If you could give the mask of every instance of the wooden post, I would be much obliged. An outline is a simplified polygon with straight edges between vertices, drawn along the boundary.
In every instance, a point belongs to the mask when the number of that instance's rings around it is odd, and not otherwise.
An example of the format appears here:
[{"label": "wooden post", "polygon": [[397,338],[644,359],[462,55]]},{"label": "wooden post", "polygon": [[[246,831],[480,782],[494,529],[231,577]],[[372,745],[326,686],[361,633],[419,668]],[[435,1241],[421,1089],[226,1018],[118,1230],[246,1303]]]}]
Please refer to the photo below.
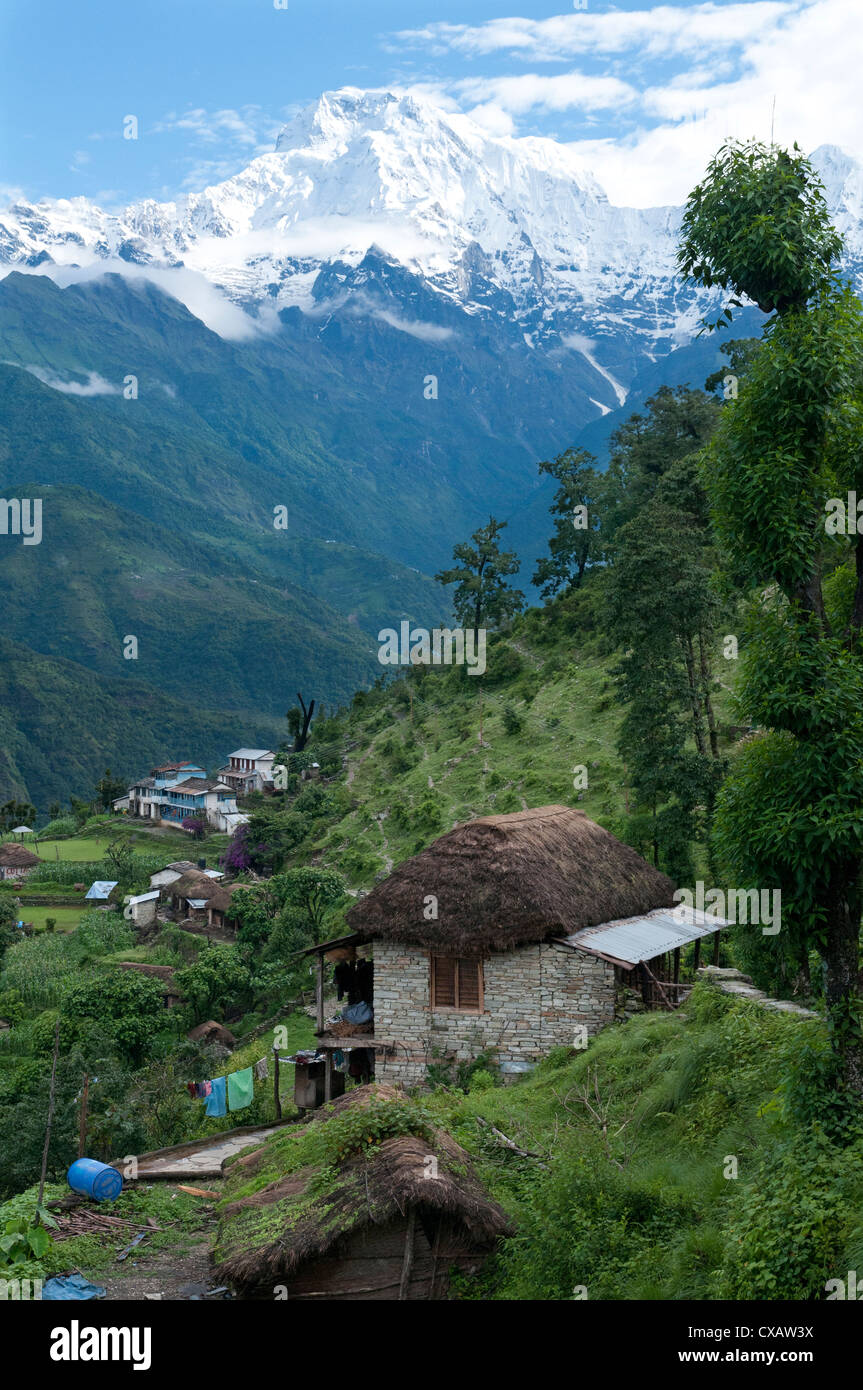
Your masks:
[{"label": "wooden post", "polygon": [[407,1299],[409,1288],[414,1256],[416,1213],[416,1207],[411,1205],[408,1213],[404,1257],[398,1298],[401,1302]]},{"label": "wooden post", "polygon": [[713,939],[713,965],[717,967],[719,962],[720,940],[720,933],[718,929],[714,934]]},{"label": "wooden post", "polygon": [[324,1070],[324,1102],[326,1103],[330,1101],[332,1097],[332,1078],[333,1056],[331,1051],[328,1048],[325,1053]]},{"label": "wooden post", "polygon": [[276,1119],[281,1119],[282,1117],[280,1094],[280,1082],[279,1055],[277,1047],[273,1046],[274,1073],[274,1098]]},{"label": "wooden post", "polygon": [[85,1153],[88,1103],[89,1076],[85,1075],[84,1080],[81,1106],[79,1132],[78,1157],[83,1157]]},{"label": "wooden post", "polygon": [[675,985],[679,982],[680,966],[680,960],[681,952],[680,947],[674,948],[673,981]]},{"label": "wooden post", "polygon": [[324,1025],[323,992],[323,954],[319,951],[317,954],[315,998],[316,998],[316,1031],[319,1033],[323,1031]]},{"label": "wooden post", "polygon": [[38,1209],[42,1207],[46,1174],[51,1131],[54,1111],[56,1070],[58,1056],[60,1023],[59,1018],[55,1025],[55,1034],[51,1078],[50,1083],[48,1113],[42,1160],[40,1182],[37,1202],[37,1223],[39,1219]]},{"label": "wooden post", "polygon": [[694,972],[698,971],[700,964],[701,940],[701,936],[695,939],[694,947],[693,968]]}]

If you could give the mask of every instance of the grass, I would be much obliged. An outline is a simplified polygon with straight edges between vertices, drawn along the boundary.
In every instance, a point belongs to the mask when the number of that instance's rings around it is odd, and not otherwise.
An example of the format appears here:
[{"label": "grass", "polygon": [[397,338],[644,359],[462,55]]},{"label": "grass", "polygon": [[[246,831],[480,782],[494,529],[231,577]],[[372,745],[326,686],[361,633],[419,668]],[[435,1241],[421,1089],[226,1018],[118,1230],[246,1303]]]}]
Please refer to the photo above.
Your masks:
[{"label": "grass", "polygon": [[[91,862],[103,859],[107,848],[112,842],[112,837],[80,837],[51,841],[40,841],[32,848],[45,863],[61,861]],[[162,844],[154,843],[153,838],[145,837],[140,841],[131,836],[131,846],[136,854],[149,855],[162,848]],[[173,844],[166,843],[164,847],[167,853],[174,848]],[[190,845],[186,841],[182,847],[188,851]]]},{"label": "grass", "polygon": [[76,929],[88,906],[82,903],[81,907],[65,906],[56,907],[48,906],[30,906],[24,901],[21,908],[21,919],[34,925],[37,930],[43,930],[48,917],[52,917],[56,922],[58,931],[70,932]]}]

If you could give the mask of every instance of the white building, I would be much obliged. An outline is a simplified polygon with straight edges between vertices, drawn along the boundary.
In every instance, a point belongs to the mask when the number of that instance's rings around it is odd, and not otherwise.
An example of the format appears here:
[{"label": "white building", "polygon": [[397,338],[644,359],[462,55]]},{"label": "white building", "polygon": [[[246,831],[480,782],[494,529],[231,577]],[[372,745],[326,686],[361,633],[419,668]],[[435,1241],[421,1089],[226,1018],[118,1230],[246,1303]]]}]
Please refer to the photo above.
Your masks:
[{"label": "white building", "polygon": [[252,791],[273,790],[273,764],[276,752],[269,750],[241,748],[229,755],[228,765],[219,770],[218,776],[232,787],[237,795],[247,795]]}]

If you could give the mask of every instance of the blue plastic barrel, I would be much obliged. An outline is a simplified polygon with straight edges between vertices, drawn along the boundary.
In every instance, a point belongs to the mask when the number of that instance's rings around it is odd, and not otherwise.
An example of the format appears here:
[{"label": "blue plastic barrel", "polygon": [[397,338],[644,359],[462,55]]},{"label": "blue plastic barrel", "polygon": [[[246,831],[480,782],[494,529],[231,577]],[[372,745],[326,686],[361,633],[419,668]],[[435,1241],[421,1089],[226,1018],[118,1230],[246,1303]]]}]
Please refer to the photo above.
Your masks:
[{"label": "blue plastic barrel", "polygon": [[67,1180],[72,1190],[98,1201],[113,1200],[118,1197],[123,1187],[123,1178],[118,1170],[99,1161],[87,1158],[79,1158],[68,1168]]}]

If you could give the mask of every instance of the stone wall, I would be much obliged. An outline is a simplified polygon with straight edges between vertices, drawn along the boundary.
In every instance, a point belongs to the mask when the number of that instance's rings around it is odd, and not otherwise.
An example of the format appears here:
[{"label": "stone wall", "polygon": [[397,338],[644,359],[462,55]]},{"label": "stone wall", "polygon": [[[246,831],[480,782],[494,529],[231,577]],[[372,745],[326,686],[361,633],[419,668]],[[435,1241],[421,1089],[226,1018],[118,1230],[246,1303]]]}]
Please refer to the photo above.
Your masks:
[{"label": "stone wall", "polygon": [[494,954],[483,959],[484,1011],[479,1015],[448,1009],[431,1010],[429,952],[420,948],[378,941],[374,945],[375,1036],[394,1040],[399,1044],[394,1054],[377,1056],[376,1079],[413,1085],[424,1078],[427,1065],[436,1060],[465,1060],[493,1048],[495,1061],[538,1061],[557,1045],[573,1046],[576,1026],[582,1023],[591,1037],[614,1019],[615,991],[614,967],[598,958],[547,942]]}]

